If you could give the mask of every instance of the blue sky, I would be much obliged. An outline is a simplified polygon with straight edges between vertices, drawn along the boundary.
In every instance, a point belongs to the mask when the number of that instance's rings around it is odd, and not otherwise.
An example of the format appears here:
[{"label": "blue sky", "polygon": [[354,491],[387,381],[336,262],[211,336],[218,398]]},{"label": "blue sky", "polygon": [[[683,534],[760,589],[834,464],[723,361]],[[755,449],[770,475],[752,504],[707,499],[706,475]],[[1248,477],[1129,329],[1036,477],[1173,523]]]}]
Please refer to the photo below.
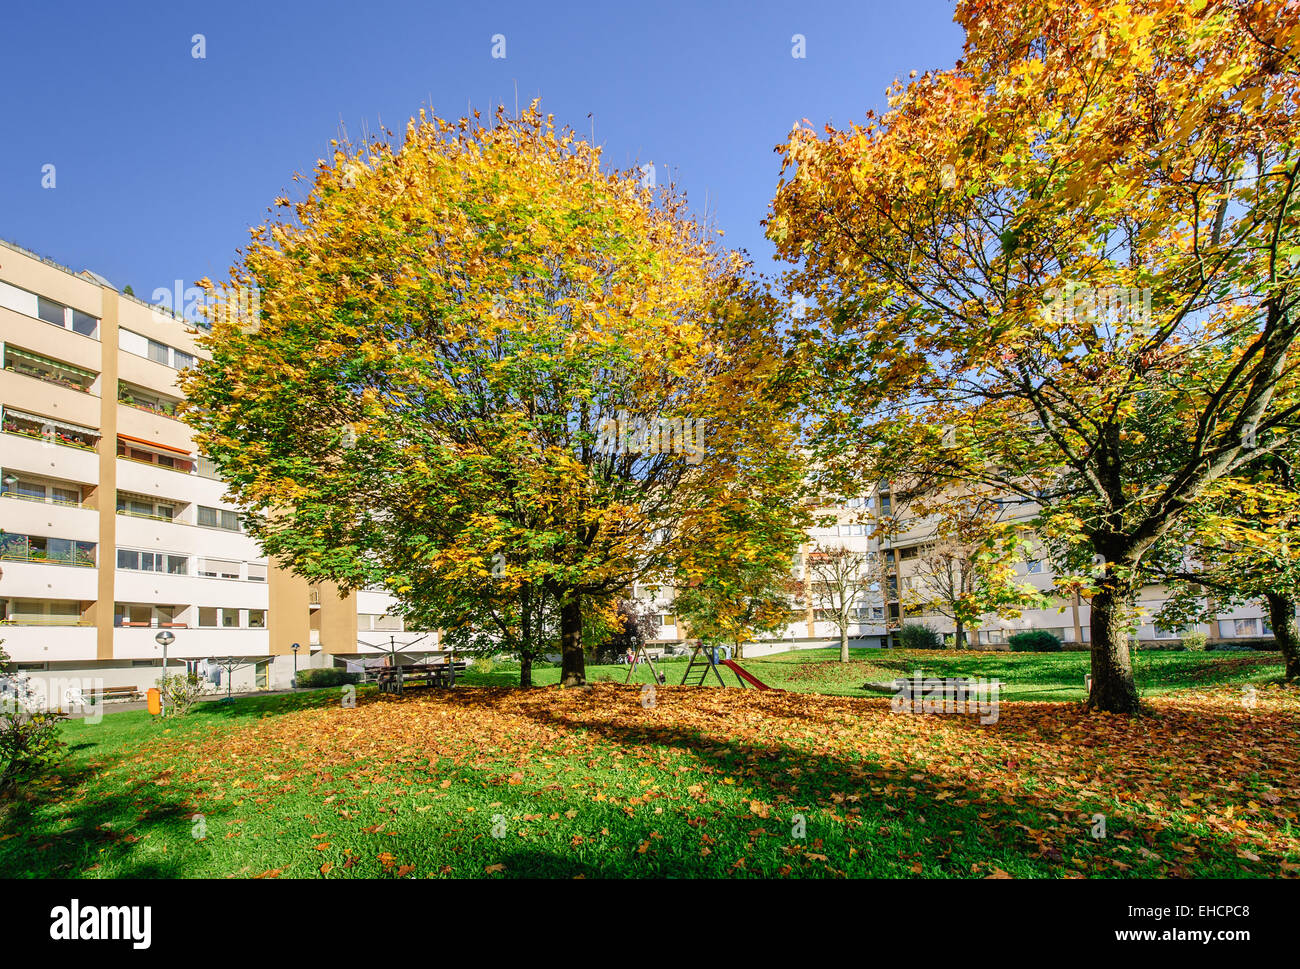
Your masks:
[{"label": "blue sky", "polygon": [[[423,104],[450,118],[503,100],[509,109],[537,95],[558,120],[594,137],[615,168],[654,161],[661,180],[669,167],[697,211],[707,211],[730,245],[747,249],[763,272],[775,268],[760,225],[777,182],[780,164],[773,150],[797,119],[844,124],[881,105],[887,84],[910,71],[949,66],[960,55],[962,35],[943,0],[806,2],[483,2],[239,0],[224,2],[10,2],[4,6],[0,45],[5,94],[0,95],[0,235],[76,269],[90,268],[147,299],[154,288],[223,274],[276,195],[302,196],[291,175],[310,170],[344,123],[353,137],[382,123],[397,133]],[[791,57],[795,33],[805,36],[805,58]],[[204,34],[205,58],[192,57],[193,35]],[[495,34],[505,35],[505,58],[491,56]],[[41,187],[45,165],[54,165],[55,188]]]}]

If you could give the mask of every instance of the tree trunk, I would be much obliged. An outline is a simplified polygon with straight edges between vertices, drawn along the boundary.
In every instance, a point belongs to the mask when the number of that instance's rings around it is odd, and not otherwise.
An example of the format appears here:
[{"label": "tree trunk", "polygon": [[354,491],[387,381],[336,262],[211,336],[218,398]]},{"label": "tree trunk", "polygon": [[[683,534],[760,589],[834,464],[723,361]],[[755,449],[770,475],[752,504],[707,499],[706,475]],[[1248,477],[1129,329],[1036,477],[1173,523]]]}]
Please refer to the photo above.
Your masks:
[{"label": "tree trunk", "polygon": [[965,648],[965,623],[958,618],[955,622],[954,648],[958,650]]},{"label": "tree trunk", "polygon": [[849,640],[847,628],[841,628],[840,633],[840,662],[845,663],[849,662]]},{"label": "tree trunk", "polygon": [[743,658],[743,640],[738,639],[734,643],[734,657],[737,661]]},{"label": "tree trunk", "polygon": [[533,659],[531,653],[523,653],[521,656],[521,673],[520,686],[523,688],[530,688],[533,686],[532,673],[532,663]]},{"label": "tree trunk", "polygon": [[565,687],[585,686],[585,660],[582,644],[582,623],[580,599],[576,593],[572,593],[561,603],[560,618],[561,660],[561,677],[560,686]]},{"label": "tree trunk", "polygon": [[1134,679],[1129,646],[1125,607],[1131,597],[1130,592],[1122,583],[1108,577],[1102,581],[1101,587],[1091,600],[1090,626],[1091,634],[1091,665],[1092,683],[1087,705],[1092,709],[1115,713],[1136,713],[1139,709],[1139,699]]},{"label": "tree trunk", "polygon": [[1276,642],[1285,659],[1285,679],[1290,680],[1300,679],[1300,627],[1297,623],[1296,614],[1296,600],[1293,596],[1270,592],[1265,597],[1268,605],[1270,621]]}]

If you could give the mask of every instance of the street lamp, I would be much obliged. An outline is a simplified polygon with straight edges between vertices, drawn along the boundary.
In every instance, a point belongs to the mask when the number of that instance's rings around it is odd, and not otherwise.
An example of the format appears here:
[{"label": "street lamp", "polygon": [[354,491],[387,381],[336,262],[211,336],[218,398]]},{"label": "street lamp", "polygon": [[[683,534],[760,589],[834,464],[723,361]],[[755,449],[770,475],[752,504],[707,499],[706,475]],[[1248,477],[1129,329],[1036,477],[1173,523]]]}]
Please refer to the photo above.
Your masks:
[{"label": "street lamp", "polygon": [[175,641],[175,635],[169,630],[164,630],[155,635],[155,640],[163,648],[163,672],[162,677],[163,689],[160,694],[160,711],[162,716],[166,716],[166,688],[167,666],[168,661],[167,656],[168,646]]},{"label": "street lamp", "polygon": [[300,644],[296,642],[291,645],[294,659],[293,668],[293,677],[292,688],[296,690],[297,686],[296,677],[298,669],[297,664],[298,652],[300,648]]}]

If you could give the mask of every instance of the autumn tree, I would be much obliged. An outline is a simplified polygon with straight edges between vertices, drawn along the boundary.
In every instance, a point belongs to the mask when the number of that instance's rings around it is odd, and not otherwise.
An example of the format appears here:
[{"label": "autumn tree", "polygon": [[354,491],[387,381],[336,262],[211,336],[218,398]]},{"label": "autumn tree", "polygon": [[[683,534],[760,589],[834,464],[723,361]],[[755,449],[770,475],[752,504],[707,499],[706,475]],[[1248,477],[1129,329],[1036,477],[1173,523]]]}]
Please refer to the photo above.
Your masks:
[{"label": "autumn tree", "polygon": [[711,572],[675,590],[674,612],[692,636],[710,644],[725,643],[732,645],[736,659],[743,658],[744,643],[761,635],[781,631],[792,619],[792,599],[796,592],[787,557],[782,568],[769,568],[755,563],[741,563],[726,574]]},{"label": "autumn tree", "polygon": [[1037,527],[1066,549],[1070,567],[1089,581],[1093,707],[1119,713],[1139,706],[1127,643],[1145,557],[1217,481],[1292,437],[1297,411],[1294,383],[1297,136],[1300,119],[1296,61],[1300,8],[1283,2],[1050,2],[1022,7],[968,0],[956,12],[968,36],[959,64],[890,88],[888,112],[824,136],[799,126],[781,148],[785,165],[767,232],[792,264],[789,287],[810,300],[802,338],[816,353],[826,407],[818,441],[828,450],[857,449],[856,469],[873,477],[913,477],[946,487],[986,486],[1041,505]]},{"label": "autumn tree", "polygon": [[869,607],[869,595],[874,584],[871,577],[874,564],[874,554],[868,551],[851,549],[843,545],[817,545],[808,551],[805,559],[806,581],[806,592],[812,604],[839,632],[840,662],[849,662],[849,627],[859,623],[859,610]]},{"label": "autumn tree", "polygon": [[1172,629],[1195,622],[1215,622],[1220,612],[1246,603],[1263,602],[1273,634],[1284,659],[1284,675],[1287,680],[1300,679],[1300,626],[1297,621],[1300,592],[1300,481],[1295,446],[1263,455],[1257,463],[1248,466],[1237,476],[1218,480],[1164,544],[1147,567],[1153,581],[1167,583],[1171,594],[1157,618]]},{"label": "autumn tree", "polygon": [[606,634],[596,648],[606,654],[612,653],[614,658],[633,652],[655,639],[658,632],[657,619],[636,601],[630,598],[620,598],[615,605],[612,622]]},{"label": "autumn tree", "polygon": [[779,353],[775,302],[749,280],[741,258],[717,247],[690,217],[679,194],[644,186],[638,172],[605,171],[598,149],[556,126],[533,105],[516,118],[454,123],[420,114],[397,143],[391,136],[359,148],[343,145],[317,166],[303,201],[277,200],[284,214],[259,227],[223,289],[258,293],[257,301],[225,299],[205,342],[212,358],[189,372],[187,417],[268,555],[312,581],[331,580],[344,591],[380,583],[434,624],[451,626],[519,597],[496,622],[528,626],[524,595],[542,595],[558,610],[564,686],[584,683],[583,610],[606,607],[636,580],[673,571],[687,549],[703,543],[730,548],[725,510],[737,494],[779,506],[797,473]]},{"label": "autumn tree", "polygon": [[1019,533],[1019,522],[1005,520],[1007,505],[986,494],[968,493],[938,495],[937,503],[925,507],[933,523],[931,537],[919,547],[910,571],[911,584],[902,597],[907,607],[940,614],[954,622],[954,643],[957,649],[965,648],[967,626],[977,626],[985,615],[1017,616],[1023,608],[1040,603],[1044,596],[1031,586],[1016,581],[1016,566],[1023,558],[1025,540]]}]

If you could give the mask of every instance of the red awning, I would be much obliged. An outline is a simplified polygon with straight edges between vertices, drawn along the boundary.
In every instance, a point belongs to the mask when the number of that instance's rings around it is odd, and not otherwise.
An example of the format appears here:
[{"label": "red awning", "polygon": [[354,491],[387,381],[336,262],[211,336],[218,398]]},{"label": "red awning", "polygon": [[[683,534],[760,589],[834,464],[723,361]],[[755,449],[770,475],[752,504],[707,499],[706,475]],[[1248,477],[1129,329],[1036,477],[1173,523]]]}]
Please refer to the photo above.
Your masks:
[{"label": "red awning", "polygon": [[123,434],[118,434],[119,439],[152,448],[170,452],[182,455],[186,457],[192,457],[192,453],[186,450],[174,447],[157,442],[138,438]]}]

